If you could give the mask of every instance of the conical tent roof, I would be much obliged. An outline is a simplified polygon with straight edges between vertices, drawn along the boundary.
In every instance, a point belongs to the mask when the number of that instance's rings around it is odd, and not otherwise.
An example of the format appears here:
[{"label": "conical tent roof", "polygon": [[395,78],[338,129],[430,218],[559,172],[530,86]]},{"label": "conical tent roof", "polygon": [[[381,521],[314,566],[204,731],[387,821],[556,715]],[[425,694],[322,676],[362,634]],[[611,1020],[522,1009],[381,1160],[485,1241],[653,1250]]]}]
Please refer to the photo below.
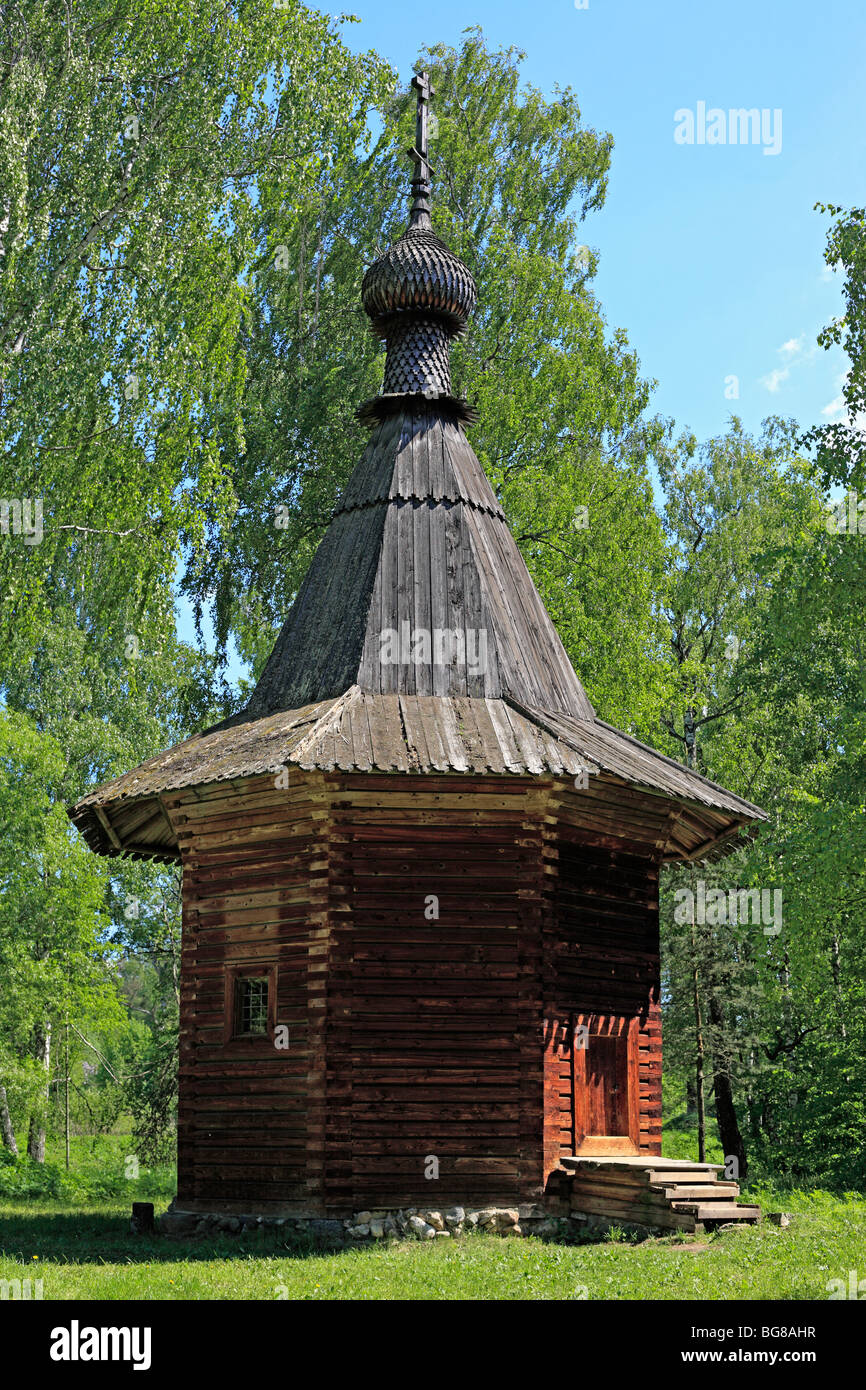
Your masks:
[{"label": "conical tent roof", "polygon": [[460,424],[445,417],[440,407],[424,402],[411,404],[376,424],[367,450],[352,476],[243,717],[256,718],[342,694],[353,685],[368,693],[513,699],[576,718],[592,718],[593,711],[529,575],[501,509]]},{"label": "conical tent roof", "polygon": [[[413,206],[407,233],[368,270],[362,290],[365,309],[388,346],[383,393],[358,412],[372,430],[367,447],[350,479],[255,689],[244,711],[87,795],[70,813],[94,849],[108,854],[125,852],[163,859],[178,858],[174,834],[159,797],[179,788],[259,775],[282,765],[342,771],[457,772],[558,776],[588,770],[692,808],[692,843],[709,852],[764,812],[597,719],[526,568],[502,510],[464,431],[472,411],[451,393],[448,341],[464,330],[477,296],[470,270],[430,231],[429,174],[420,115]],[[681,847],[672,842],[668,857],[680,857]]]}]

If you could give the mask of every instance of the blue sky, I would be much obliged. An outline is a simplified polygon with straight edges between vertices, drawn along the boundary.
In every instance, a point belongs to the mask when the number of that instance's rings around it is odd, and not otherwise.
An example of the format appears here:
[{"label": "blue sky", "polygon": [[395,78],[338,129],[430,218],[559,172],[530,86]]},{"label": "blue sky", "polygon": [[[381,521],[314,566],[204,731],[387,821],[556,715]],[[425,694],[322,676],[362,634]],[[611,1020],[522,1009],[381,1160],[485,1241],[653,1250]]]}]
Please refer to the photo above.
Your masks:
[{"label": "blue sky", "polygon": [[[351,10],[362,22],[342,26],[343,39],[355,50],[375,48],[407,79],[423,46],[441,42],[457,46],[466,27],[479,24],[490,46],[516,46],[525,52],[524,78],[551,97],[557,86],[576,90],[586,124],[614,135],[607,205],[584,222],[583,238],[600,256],[595,286],[609,327],[624,327],[646,376],[658,382],[651,407],[705,438],[723,431],[732,412],[754,431],[768,414],[792,415],[803,424],[839,419],[844,355],[816,347],[816,335],[841,309],[840,286],[822,258],[828,218],[812,210],[815,202],[862,205],[866,183],[864,96],[866,89],[866,5],[850,0],[734,0],[678,4],[663,0],[591,0],[581,9],[571,0],[478,0],[407,4],[405,0],[353,0]],[[759,144],[677,143],[678,111],[697,112],[701,102],[706,112],[744,108],[768,112],[767,145],[781,144],[776,154]],[[181,603],[181,633],[189,639],[192,627]]]},{"label": "blue sky", "polygon": [[[719,433],[733,411],[753,430],[767,414],[792,415],[804,423],[837,418],[844,355],[816,348],[816,333],[842,307],[838,280],[822,262],[827,218],[812,210],[815,201],[860,206],[866,185],[864,94],[866,87],[866,6],[854,0],[733,0],[679,4],[664,0],[591,0],[579,10],[573,1],[441,0],[435,6],[394,0],[352,0],[360,24],[343,26],[343,37],[353,49],[374,47],[407,76],[422,45],[439,42],[457,45],[466,26],[479,24],[491,46],[515,45],[525,52],[524,76],[549,96],[557,85],[575,89],[586,124],[612,132],[615,144],[606,207],[586,220],[584,239],[601,257],[596,287],[609,325],[625,328],[647,376],[658,381],[653,407],[703,437]],[[761,145],[676,144],[674,113],[701,103],[728,112],[735,107],[781,112],[781,150],[765,155]]]}]

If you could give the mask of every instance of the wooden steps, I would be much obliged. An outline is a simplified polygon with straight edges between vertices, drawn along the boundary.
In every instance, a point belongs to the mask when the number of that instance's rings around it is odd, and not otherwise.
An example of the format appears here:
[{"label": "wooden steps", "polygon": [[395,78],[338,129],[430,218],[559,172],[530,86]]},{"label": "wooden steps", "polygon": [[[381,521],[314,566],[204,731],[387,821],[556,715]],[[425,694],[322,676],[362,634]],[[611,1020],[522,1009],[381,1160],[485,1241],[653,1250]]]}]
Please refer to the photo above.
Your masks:
[{"label": "wooden steps", "polygon": [[566,1203],[570,1214],[588,1216],[594,1225],[608,1217],[612,1225],[621,1222],[649,1229],[694,1232],[701,1226],[737,1222],[753,1223],[761,1219],[760,1207],[738,1203],[739,1189],[738,1183],[718,1177],[724,1165],[630,1155],[626,1156],[581,1156],[561,1159],[559,1169],[550,1187],[551,1193]]},{"label": "wooden steps", "polygon": [[739,1192],[739,1186],[734,1183],[717,1184],[711,1183],[685,1185],[687,1184],[667,1185],[660,1189],[656,1184],[650,1183],[650,1191],[662,1190],[668,1199],[677,1203],[682,1203],[697,1200],[703,1202],[708,1202],[717,1198],[724,1200],[731,1198],[737,1199]]},{"label": "wooden steps", "polygon": [[717,1202],[715,1203],[673,1203],[674,1209],[678,1211],[688,1211],[694,1214],[696,1220],[701,1222],[708,1221],[726,1222],[730,1220],[749,1221],[760,1220],[761,1212],[758,1206],[739,1205],[734,1202],[727,1203]]},{"label": "wooden steps", "polygon": [[673,1172],[654,1170],[651,1175],[651,1185],[663,1187],[679,1185],[685,1183],[715,1185],[727,1180],[720,1179],[716,1172],[703,1172],[697,1171],[693,1173]]}]

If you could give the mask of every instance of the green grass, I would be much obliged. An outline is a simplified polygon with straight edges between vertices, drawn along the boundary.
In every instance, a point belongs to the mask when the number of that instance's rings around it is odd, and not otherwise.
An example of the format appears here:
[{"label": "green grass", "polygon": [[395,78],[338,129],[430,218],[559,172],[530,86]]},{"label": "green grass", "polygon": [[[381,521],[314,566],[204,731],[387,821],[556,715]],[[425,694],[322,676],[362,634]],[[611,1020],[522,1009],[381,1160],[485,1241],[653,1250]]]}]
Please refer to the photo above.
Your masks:
[{"label": "green grass", "polygon": [[[699,1299],[824,1300],[829,1279],[847,1279],[850,1269],[866,1278],[866,1198],[861,1194],[791,1191],[755,1182],[741,1196],[768,1211],[791,1211],[795,1222],[784,1231],[768,1222],[707,1237],[660,1238],[636,1242],[613,1227],[607,1240],[573,1246],[473,1234],[457,1241],[401,1242],[324,1254],[288,1246],[276,1231],[180,1240],[132,1237],[128,1228],[132,1200],[150,1200],[162,1212],[176,1187],[173,1165],[141,1170],[137,1181],[125,1176],[134,1141],[120,1128],[112,1136],[72,1137],[71,1172],[66,1174],[62,1138],[50,1138],[46,1165],[0,1163],[0,1279],[42,1279],[44,1299],[436,1300]],[[664,1126],[666,1155],[696,1158],[693,1118],[676,1112]],[[708,1161],[721,1161],[712,1125]]]},{"label": "green grass", "polygon": [[754,1188],[747,1194],[768,1209],[794,1212],[794,1224],[785,1231],[769,1223],[696,1239],[706,1249],[692,1251],[679,1237],[633,1242],[618,1240],[572,1246],[473,1234],[458,1241],[404,1242],[319,1255],[279,1246],[276,1234],[179,1241],[137,1238],[128,1233],[129,1201],[118,1197],[76,1206],[45,1200],[0,1202],[0,1279],[42,1278],[44,1300],[76,1299],[439,1300],[693,1299],[825,1300],[829,1279],[846,1279],[851,1268],[866,1276],[866,1200],[858,1194],[786,1193]]},{"label": "green grass", "polygon": [[150,1168],[139,1163],[137,1179],[130,1175],[136,1171],[129,1160],[135,1158],[135,1146],[132,1136],[118,1128],[113,1134],[92,1137],[72,1135],[70,1145],[70,1170],[65,1167],[65,1144],[62,1137],[49,1136],[46,1146],[45,1164],[34,1163],[26,1157],[26,1142],[19,1139],[19,1158],[15,1162],[4,1149],[0,1149],[0,1201],[36,1198],[44,1198],[67,1203],[97,1201],[114,1197],[126,1201],[170,1198],[176,1188],[176,1171],[173,1163]]}]

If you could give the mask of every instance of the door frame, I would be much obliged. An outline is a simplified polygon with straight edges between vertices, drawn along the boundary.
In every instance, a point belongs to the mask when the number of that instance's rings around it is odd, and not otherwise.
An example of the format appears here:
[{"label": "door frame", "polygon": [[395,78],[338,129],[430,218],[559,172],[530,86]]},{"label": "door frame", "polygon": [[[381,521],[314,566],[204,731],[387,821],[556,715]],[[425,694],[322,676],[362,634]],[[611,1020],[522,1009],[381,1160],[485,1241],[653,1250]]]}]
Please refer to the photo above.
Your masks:
[{"label": "door frame", "polygon": [[[610,1156],[639,1154],[640,1148],[639,1102],[639,1016],[630,1016],[574,1013],[571,1020],[572,1124],[573,1153],[577,1156]],[[586,1059],[592,1036],[626,1036],[626,1081],[627,1087],[626,1108],[629,1133],[622,1135],[593,1135],[587,1133],[588,1115]],[[586,1046],[579,1045],[585,1037]]]}]

